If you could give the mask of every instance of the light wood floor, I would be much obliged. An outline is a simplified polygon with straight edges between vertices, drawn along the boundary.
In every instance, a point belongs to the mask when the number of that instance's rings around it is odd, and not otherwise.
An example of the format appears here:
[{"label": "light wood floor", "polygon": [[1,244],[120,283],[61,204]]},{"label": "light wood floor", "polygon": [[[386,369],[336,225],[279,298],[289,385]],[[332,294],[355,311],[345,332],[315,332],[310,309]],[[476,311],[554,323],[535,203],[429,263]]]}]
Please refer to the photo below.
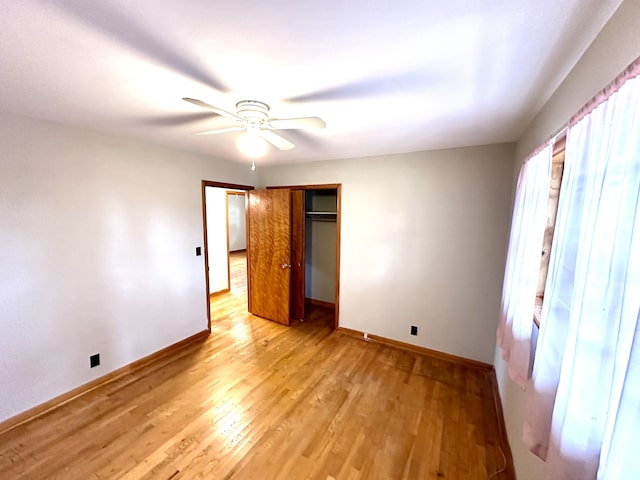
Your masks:
[{"label": "light wood floor", "polygon": [[[246,285],[240,275],[228,294],[216,298],[212,305],[212,334],[207,339],[89,393],[49,413],[0,436],[0,479],[9,479],[281,479],[486,479],[504,465],[489,372],[362,340],[332,330],[331,313],[314,307],[306,320],[288,328],[246,313]],[[512,473],[502,473],[492,478],[513,478]]]}]

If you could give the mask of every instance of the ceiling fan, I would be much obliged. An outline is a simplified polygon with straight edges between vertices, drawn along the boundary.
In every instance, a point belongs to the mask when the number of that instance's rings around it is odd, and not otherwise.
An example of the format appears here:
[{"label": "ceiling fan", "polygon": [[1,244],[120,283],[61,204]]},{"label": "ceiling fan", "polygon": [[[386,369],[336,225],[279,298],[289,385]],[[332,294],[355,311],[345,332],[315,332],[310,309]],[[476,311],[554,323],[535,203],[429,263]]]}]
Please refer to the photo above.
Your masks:
[{"label": "ceiling fan", "polygon": [[[236,105],[236,113],[232,113],[199,100],[185,97],[183,100],[225,117],[233,122],[226,126],[205,131],[194,133],[194,135],[211,135],[235,132],[246,131],[246,136],[250,139],[262,138],[280,150],[290,150],[294,148],[294,144],[273,132],[277,130],[300,129],[312,129],[325,128],[326,124],[320,117],[281,118],[273,118],[269,116],[270,106],[263,102],[254,100],[241,100]],[[255,156],[251,152],[249,147],[249,156]]]}]

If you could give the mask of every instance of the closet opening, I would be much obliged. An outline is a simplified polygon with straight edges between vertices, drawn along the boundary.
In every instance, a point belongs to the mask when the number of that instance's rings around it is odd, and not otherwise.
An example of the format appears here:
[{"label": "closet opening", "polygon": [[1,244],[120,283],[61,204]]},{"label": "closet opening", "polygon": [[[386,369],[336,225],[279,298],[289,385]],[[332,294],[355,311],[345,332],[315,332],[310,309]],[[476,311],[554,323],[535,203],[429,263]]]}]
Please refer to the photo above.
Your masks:
[{"label": "closet opening", "polygon": [[326,321],[335,329],[339,324],[340,204],[341,184],[277,187],[269,187],[265,190],[256,190],[249,192],[248,212],[248,271],[249,311],[255,315],[286,325],[307,321]]},{"label": "closet opening", "polygon": [[304,305],[303,318],[319,308],[332,309],[336,312],[337,245],[337,189],[304,190],[304,257],[305,261],[304,278]]}]

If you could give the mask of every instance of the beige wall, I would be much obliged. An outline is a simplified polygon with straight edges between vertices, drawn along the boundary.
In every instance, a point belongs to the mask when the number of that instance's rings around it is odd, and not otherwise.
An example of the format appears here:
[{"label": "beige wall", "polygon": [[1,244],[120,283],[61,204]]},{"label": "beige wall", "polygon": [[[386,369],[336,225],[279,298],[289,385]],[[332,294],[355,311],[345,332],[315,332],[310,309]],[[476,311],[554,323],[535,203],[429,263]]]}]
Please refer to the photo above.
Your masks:
[{"label": "beige wall", "polygon": [[[285,166],[260,167],[261,185],[276,185],[342,183],[341,215],[340,325],[346,327],[490,363],[493,359],[496,318],[499,305],[510,211],[514,149],[512,144],[496,145]],[[410,335],[410,325],[418,325],[418,337]]]},{"label": "beige wall", "polygon": [[[640,36],[637,29],[640,24],[640,2],[636,0],[625,0],[606,26],[524,133],[517,143],[515,169],[519,168],[520,161],[531,151],[563,127],[570,117],[580,109],[583,105],[622,71],[629,64],[640,55]],[[543,477],[543,462],[527,451],[522,442],[522,422],[526,408],[525,394],[508,379],[506,367],[497,348],[494,361],[496,369],[509,437],[517,473],[519,480],[537,480]]]},{"label": "beige wall", "polygon": [[[0,327],[0,421],[10,417],[207,328],[204,256],[195,256],[195,246],[203,246],[201,179],[250,184],[254,178],[247,167],[179,151],[95,134],[8,114],[0,114]],[[100,352],[102,365],[90,370],[89,355]]]}]

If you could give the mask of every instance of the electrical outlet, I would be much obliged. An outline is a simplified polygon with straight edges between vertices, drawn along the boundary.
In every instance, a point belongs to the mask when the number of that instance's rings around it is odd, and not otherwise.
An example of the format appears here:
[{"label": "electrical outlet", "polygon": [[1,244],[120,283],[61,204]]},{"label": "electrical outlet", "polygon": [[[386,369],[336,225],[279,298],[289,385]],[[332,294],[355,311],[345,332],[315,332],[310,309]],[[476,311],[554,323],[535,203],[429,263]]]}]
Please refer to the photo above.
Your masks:
[{"label": "electrical outlet", "polygon": [[99,353],[90,356],[90,368],[93,368],[100,365],[100,355]]},{"label": "electrical outlet", "polygon": [[417,326],[413,325],[411,327],[411,332],[410,330],[411,335],[417,336],[418,328]]}]

